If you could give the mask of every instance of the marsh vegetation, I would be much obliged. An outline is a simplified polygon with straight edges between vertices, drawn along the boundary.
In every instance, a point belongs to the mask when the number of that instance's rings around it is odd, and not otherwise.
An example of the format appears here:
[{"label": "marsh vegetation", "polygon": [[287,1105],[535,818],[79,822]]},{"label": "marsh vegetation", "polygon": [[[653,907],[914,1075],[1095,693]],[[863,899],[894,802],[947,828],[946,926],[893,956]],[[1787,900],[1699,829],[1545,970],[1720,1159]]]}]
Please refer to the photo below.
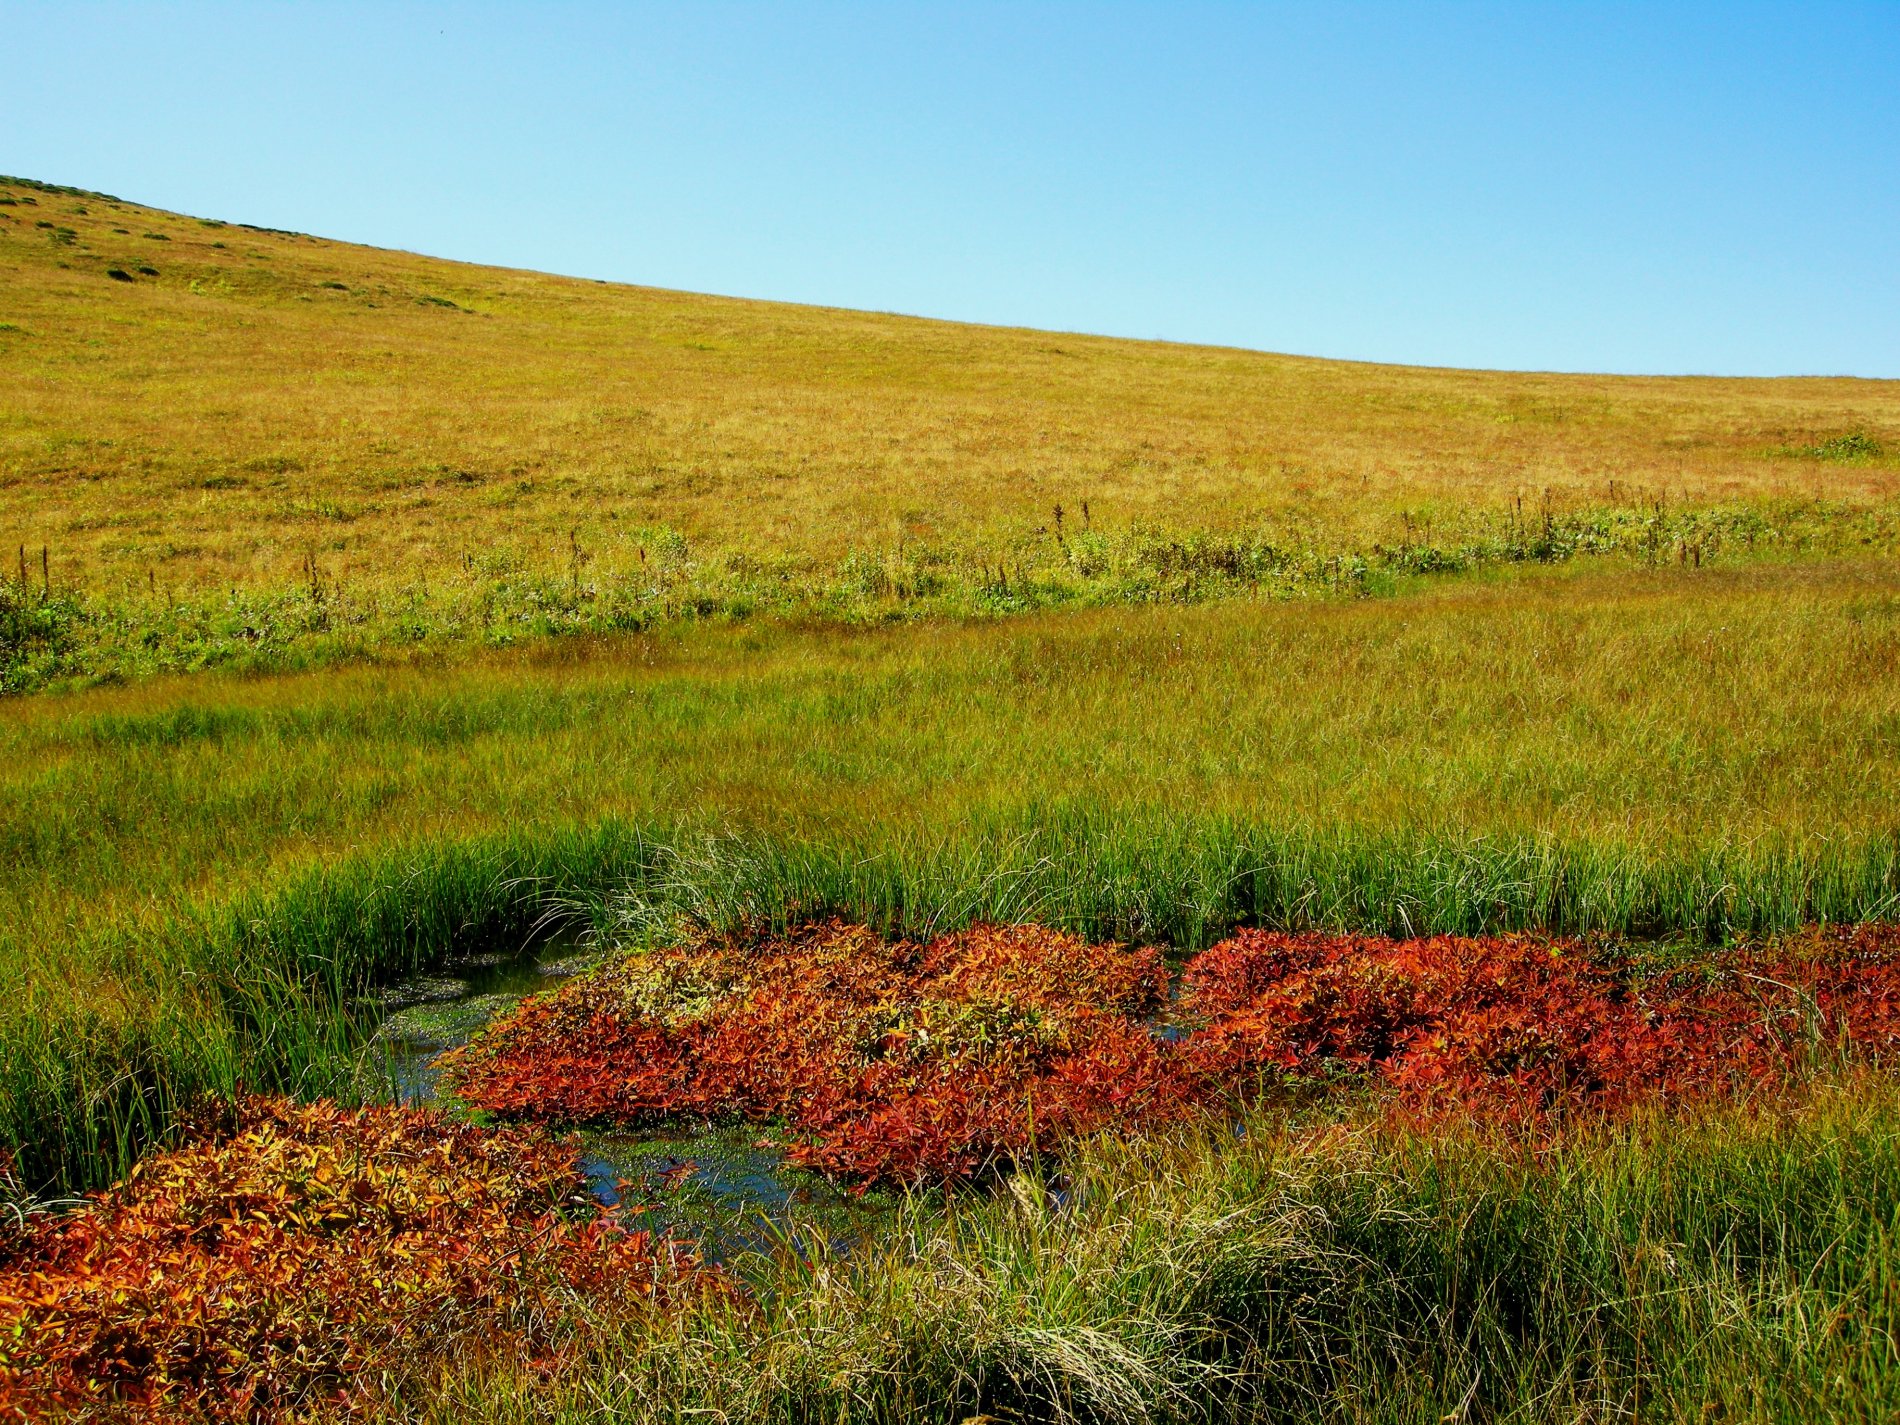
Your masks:
[{"label": "marsh vegetation", "polygon": [[[1661,380],[1427,371],[954,325],[580,283],[238,228],[20,180],[0,180],[0,1139],[11,1229],[0,1275],[71,1270],[68,1327],[43,1328],[25,1291],[1,1299],[0,1391],[64,1361],[59,1409],[100,1418],[382,1413],[412,1419],[1873,1419],[1897,1400],[1891,1227],[1900,1185],[1884,1012],[1890,931],[1900,917],[1900,388],[1892,382]],[[776,945],[835,919],[863,938],[841,969],[883,987],[833,1024],[842,1055],[802,1090],[852,1102],[874,1060],[965,1088],[984,1129],[951,1153],[889,1120],[874,1153],[916,1171],[853,1173],[864,1134],[765,1079],[696,1088],[601,1048],[726,1001],[646,993],[657,970],[720,941],[728,992]],[[1172,977],[1209,948],[1263,934],[1360,937],[1285,977],[1269,1019],[1332,1025],[1325,1005],[1373,1007],[1349,1034],[1228,1040],[1230,1076],[1160,1092],[1195,1054],[1127,1035],[1082,993],[1025,1007],[1009,999],[1039,961],[1007,955],[955,994],[890,947],[937,944],[975,926],[1041,927],[1071,963],[1145,955]],[[598,1129],[644,1083],[667,1133],[741,1120],[729,1152],[783,1154],[847,1187],[871,1177],[891,1192],[872,1232],[771,1213],[743,1250],[705,1250],[678,1161],[646,1159],[629,1213],[591,1191],[577,1148],[498,1117]],[[1734,1057],[1662,1094],[1586,1097],[1570,1115],[1502,1111],[1491,1099],[1424,1104],[1392,1046],[1446,1030],[1413,1019],[1423,984],[1491,963],[1498,987],[1561,984],[1568,1008],[1490,1005],[1519,1037],[1482,1062],[1538,1078],[1540,1094],[1671,1026]],[[464,962],[579,946],[615,959],[579,988],[528,1001],[462,1060],[467,1094],[441,1118],[393,1107],[390,986]],[[108,1259],[150,1289],[154,1276],[197,1282],[230,1310],[203,1320],[177,1294],[142,1296],[148,1322],[193,1322],[134,1361],[110,1297],[75,1285]],[[1121,1114],[1074,1087],[1111,1039],[1156,1069],[1157,1115]],[[389,1262],[388,1288],[349,1296],[351,1314],[281,1314],[320,1299],[341,1241]],[[235,1211],[263,1214],[251,1246],[284,1266],[281,1296],[244,1297],[220,1252]],[[1856,981],[1822,983],[1838,926],[1871,945]],[[1047,1117],[985,1055],[1026,1053]],[[422,1158],[443,1154],[457,1201],[430,1206]],[[469,1069],[492,1049],[514,1086],[483,1098]],[[1561,942],[1564,961],[1511,960],[1496,945]],[[303,1363],[252,1381],[231,1354]],[[792,992],[763,979],[735,1024]],[[1617,1033],[1573,1030],[1594,994]],[[161,1358],[176,1390],[138,1395]]]}]

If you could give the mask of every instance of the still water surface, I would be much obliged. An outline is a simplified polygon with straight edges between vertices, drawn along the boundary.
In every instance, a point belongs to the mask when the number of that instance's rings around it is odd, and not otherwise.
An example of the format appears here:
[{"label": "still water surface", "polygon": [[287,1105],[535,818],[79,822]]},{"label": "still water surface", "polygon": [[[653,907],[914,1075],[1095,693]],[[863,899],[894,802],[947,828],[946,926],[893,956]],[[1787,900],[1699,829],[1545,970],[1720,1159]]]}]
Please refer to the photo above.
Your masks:
[{"label": "still water surface", "polygon": [[[645,1136],[592,1131],[582,1135],[580,1165],[596,1198],[605,1205],[646,1204],[656,1223],[698,1239],[713,1258],[782,1240],[793,1222],[840,1246],[872,1229],[894,1204],[887,1195],[854,1195],[815,1175],[788,1168],[770,1134],[756,1126],[720,1127],[697,1125]],[[495,954],[455,961],[433,973],[399,983],[386,993],[388,1013],[378,1037],[395,1099],[406,1104],[457,1107],[440,1085],[437,1057],[468,1041],[486,1024],[527,995],[552,990],[597,959],[570,941],[544,944],[534,952],[516,955]]]}]

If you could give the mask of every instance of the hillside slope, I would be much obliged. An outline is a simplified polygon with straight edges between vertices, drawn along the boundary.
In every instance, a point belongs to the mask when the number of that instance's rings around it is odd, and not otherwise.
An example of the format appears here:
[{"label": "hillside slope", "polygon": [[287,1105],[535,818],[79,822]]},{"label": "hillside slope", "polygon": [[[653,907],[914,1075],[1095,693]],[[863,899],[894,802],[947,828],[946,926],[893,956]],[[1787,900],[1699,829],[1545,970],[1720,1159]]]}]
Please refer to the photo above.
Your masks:
[{"label": "hillside slope", "polygon": [[[352,613],[360,643],[398,638],[391,601],[438,601],[445,581],[542,579],[536,609],[646,577],[669,581],[655,607],[710,607],[703,584],[743,612],[786,585],[845,569],[852,597],[918,597],[969,570],[973,588],[1023,587],[1046,557],[1086,581],[1116,553],[1076,554],[1061,535],[1120,538],[1137,529],[1252,540],[1252,567],[1225,552],[1208,567],[1258,583],[1289,548],[1324,558],[1509,535],[1558,517],[1650,518],[1656,508],[1886,510],[1900,479],[1900,383],[1839,379],[1644,379],[1399,368],[951,323],[676,293],[476,266],[225,224],[13,179],[0,184],[0,539],[25,548],[26,582],[70,589],[148,636],[159,666],[189,666],[221,638],[279,639],[283,599],[316,590],[373,601]],[[1179,572],[1171,555],[1135,581],[1145,599]],[[279,599],[238,610],[232,633],[205,600]],[[158,627],[179,599],[196,602],[191,629]]]}]

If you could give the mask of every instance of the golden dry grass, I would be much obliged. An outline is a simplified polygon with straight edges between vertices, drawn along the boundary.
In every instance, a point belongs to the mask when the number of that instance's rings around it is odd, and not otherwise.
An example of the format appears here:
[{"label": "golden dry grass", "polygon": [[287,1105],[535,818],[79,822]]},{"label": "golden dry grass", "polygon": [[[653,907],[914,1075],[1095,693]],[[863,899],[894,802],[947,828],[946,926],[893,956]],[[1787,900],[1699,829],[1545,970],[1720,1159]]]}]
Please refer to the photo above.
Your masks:
[{"label": "golden dry grass", "polygon": [[[707,555],[812,558],[914,542],[998,545],[1087,502],[1098,528],[1150,521],[1181,529],[1266,530],[1310,546],[1345,548],[1447,526],[1506,505],[1611,506],[1663,496],[1679,505],[1819,498],[1854,505],[1888,501],[1900,483],[1900,381],[1604,378],[1403,368],[989,327],[683,294],[490,268],[206,222],[115,201],[0,182],[0,282],[0,538],[51,552],[54,578],[95,593],[293,585],[313,548],[329,576],[354,585],[424,580],[502,547],[558,566],[573,536],[598,549],[636,528],[670,527]],[[1888,452],[1843,463],[1777,454],[1855,432]]]}]

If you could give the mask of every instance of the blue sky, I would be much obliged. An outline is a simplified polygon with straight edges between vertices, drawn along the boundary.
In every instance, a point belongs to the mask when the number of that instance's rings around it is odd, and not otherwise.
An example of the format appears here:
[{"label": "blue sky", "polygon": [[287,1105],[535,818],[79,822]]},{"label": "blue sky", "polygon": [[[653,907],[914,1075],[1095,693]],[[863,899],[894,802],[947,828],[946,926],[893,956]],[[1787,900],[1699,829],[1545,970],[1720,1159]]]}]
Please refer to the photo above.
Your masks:
[{"label": "blue sky", "polygon": [[678,5],[26,5],[0,0],[0,169],[184,211],[461,258],[680,288],[994,322],[1436,365],[1619,371],[1900,375],[1900,3],[1846,5]]}]

